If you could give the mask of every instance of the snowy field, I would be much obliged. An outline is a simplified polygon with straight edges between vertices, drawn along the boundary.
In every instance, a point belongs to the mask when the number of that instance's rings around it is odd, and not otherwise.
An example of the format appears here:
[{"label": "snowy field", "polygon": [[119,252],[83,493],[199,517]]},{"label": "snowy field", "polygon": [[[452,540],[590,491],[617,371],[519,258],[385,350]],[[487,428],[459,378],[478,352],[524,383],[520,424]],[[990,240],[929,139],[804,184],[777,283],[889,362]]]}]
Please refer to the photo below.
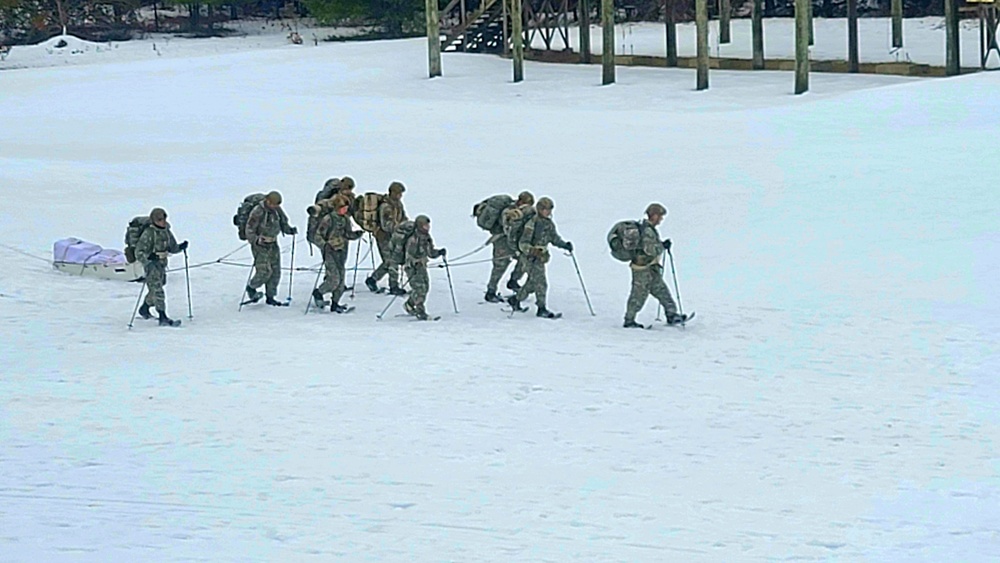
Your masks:
[{"label": "snowy field", "polygon": [[[951,80],[814,74],[810,95],[793,97],[791,73],[713,72],[711,91],[696,93],[691,70],[621,68],[617,86],[599,88],[599,68],[527,63],[525,83],[510,84],[510,62],[491,56],[446,55],[444,78],[428,81],[422,40],[215,50],[230,40],[172,41],[183,54],[122,62],[83,53],[96,64],[0,72],[0,254],[6,263],[0,274],[0,561],[752,561],[757,560],[990,561],[1000,552],[1000,468],[998,464],[1000,196],[992,170],[1000,128],[1000,74],[982,73]],[[409,215],[429,214],[435,239],[457,258],[486,240],[469,216],[473,204],[494,193],[527,190],[553,198],[559,231],[574,244],[597,315],[591,318],[570,259],[556,250],[550,268],[549,307],[566,315],[558,321],[506,316],[497,306],[479,304],[488,272],[484,251],[451,268],[460,314],[453,314],[444,270],[433,269],[429,310],[444,319],[423,325],[402,317],[398,301],[383,322],[374,318],[389,298],[360,292],[353,315],[303,314],[314,275],[295,272],[292,308],[237,307],[247,269],[222,263],[191,270],[195,318],[187,320],[183,271],[170,274],[169,311],[186,325],[171,330],[143,321],[126,330],[138,287],[59,274],[45,261],[54,240],[72,235],[116,248],[131,217],[163,205],[179,239],[191,240],[191,264],[210,262],[240,246],[230,219],[245,194],[279,188],[295,225],[305,227],[305,208],[327,177],[352,174],[362,192],[404,181]],[[610,258],[603,238],[613,221],[638,217],[649,201],[662,201],[672,211],[660,232],[672,238],[684,308],[699,314],[688,328],[621,329],[629,269]],[[295,265],[316,265],[300,240]],[[652,322],[656,306],[650,301],[638,320]]]}]

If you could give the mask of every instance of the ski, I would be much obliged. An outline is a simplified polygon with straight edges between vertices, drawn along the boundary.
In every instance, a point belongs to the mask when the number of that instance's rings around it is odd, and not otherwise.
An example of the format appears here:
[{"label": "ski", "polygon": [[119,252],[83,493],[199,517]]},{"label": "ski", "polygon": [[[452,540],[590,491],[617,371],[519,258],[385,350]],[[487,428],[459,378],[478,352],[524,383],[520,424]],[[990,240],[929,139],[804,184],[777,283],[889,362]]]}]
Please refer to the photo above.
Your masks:
[{"label": "ski", "polygon": [[393,317],[397,318],[409,317],[411,321],[437,321],[441,320],[442,316],[437,316],[431,317],[429,316],[425,319],[420,319],[415,317],[409,314],[404,313],[402,314],[397,314]]},{"label": "ski", "polygon": [[167,327],[180,327],[183,321],[171,319],[166,321],[160,321],[158,326]]},{"label": "ski", "polygon": [[[695,316],[695,312],[693,312],[684,315],[684,320],[680,321],[673,324],[663,323],[667,326],[677,328],[684,328],[687,322],[691,321]],[[652,323],[644,328],[647,330],[650,330],[659,323]]]},{"label": "ski", "polygon": [[341,311],[334,311],[335,313],[340,314],[347,314],[352,312],[355,310],[355,306],[348,306],[345,310]]},{"label": "ski", "polygon": [[251,304],[259,303],[260,299],[261,298],[256,298],[258,299],[251,299],[243,301],[240,304],[241,307]]},{"label": "ski", "polygon": [[540,318],[544,318],[550,320],[554,320],[562,318],[562,314],[561,312],[559,313],[553,313],[552,316],[548,317],[538,317]]}]

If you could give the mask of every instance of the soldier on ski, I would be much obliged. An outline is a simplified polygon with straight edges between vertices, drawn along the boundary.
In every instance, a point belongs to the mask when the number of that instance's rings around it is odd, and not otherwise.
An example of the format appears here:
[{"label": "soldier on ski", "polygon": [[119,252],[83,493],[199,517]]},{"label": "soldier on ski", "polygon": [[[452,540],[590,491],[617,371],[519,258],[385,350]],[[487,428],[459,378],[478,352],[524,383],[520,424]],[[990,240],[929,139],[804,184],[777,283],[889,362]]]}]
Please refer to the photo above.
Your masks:
[{"label": "soldier on ski", "polygon": [[[497,292],[499,282],[512,261],[518,253],[517,249],[512,247],[504,231],[503,221],[498,221],[491,231],[490,242],[493,248],[492,268],[485,295],[485,301],[495,303],[503,303],[502,299]],[[514,268],[507,283],[507,288],[515,291],[521,288],[518,280],[524,275],[524,262],[516,259]],[[534,205],[534,195],[527,191],[522,191],[512,208],[525,210]]]},{"label": "soldier on ski", "polygon": [[623,327],[628,328],[645,328],[634,320],[643,306],[651,293],[664,307],[667,324],[682,323],[687,320],[687,316],[678,314],[676,305],[663,278],[663,266],[660,262],[663,253],[671,248],[671,239],[661,240],[656,229],[666,215],[665,207],[657,203],[651,203],[646,210],[646,218],[640,224],[640,235],[638,248],[630,264],[632,275],[631,291],[627,303]]},{"label": "soldier on ski", "polygon": [[524,286],[508,299],[508,302],[515,311],[527,311],[521,307],[521,302],[533,293],[536,297],[537,312],[536,316],[550,319],[557,318],[561,315],[549,311],[546,306],[547,288],[546,265],[550,258],[548,247],[549,243],[572,253],[573,247],[571,242],[565,241],[559,236],[551,216],[554,205],[549,197],[541,197],[535,206],[536,212],[524,226],[518,244],[521,255],[519,259],[525,261],[528,278]]},{"label": "soldier on ski", "polygon": [[135,252],[136,258],[143,264],[145,271],[145,281],[148,291],[144,303],[139,309],[139,314],[145,319],[152,318],[150,308],[154,306],[158,313],[160,326],[177,326],[181,323],[167,317],[164,286],[167,282],[166,273],[169,254],[176,254],[184,251],[188,246],[188,240],[178,244],[167,222],[167,213],[161,208],[154,208],[149,215],[151,225],[143,231],[136,245]]},{"label": "soldier on ski", "polygon": [[408,220],[401,200],[406,187],[400,182],[392,182],[389,187],[387,195],[378,209],[378,219],[379,227],[374,234],[375,241],[382,261],[380,265],[365,281],[366,286],[373,292],[379,292],[378,283],[385,275],[389,275],[389,293],[393,295],[403,295],[407,292],[399,286],[398,266],[392,262],[390,252],[390,241],[393,232],[398,225]]},{"label": "soldier on ski", "polygon": [[407,313],[416,317],[421,320],[429,320],[425,308],[425,303],[429,288],[429,279],[427,265],[429,259],[441,257],[446,255],[446,248],[435,249],[433,241],[429,234],[430,228],[430,220],[427,216],[421,215],[414,220],[415,228],[413,235],[406,241],[405,250],[405,272],[410,285],[410,296],[403,306]]},{"label": "soldier on ski", "polygon": [[345,268],[347,256],[348,241],[360,238],[364,231],[353,231],[349,213],[350,197],[341,193],[334,196],[332,201],[335,212],[326,214],[322,219],[316,229],[316,236],[324,242],[321,248],[326,275],[322,284],[313,291],[312,296],[317,307],[321,309],[324,305],[324,296],[327,292],[332,294],[330,305],[332,312],[343,313],[347,311],[347,307],[338,303],[345,290]]},{"label": "soldier on ski", "polygon": [[266,303],[273,306],[284,306],[288,304],[275,300],[281,273],[280,248],[277,243],[277,235],[282,234],[295,236],[298,232],[296,228],[289,225],[288,219],[281,207],[282,197],[278,191],[272,191],[251,211],[246,224],[245,231],[254,259],[255,274],[250,280],[246,288],[247,300],[254,303],[260,300],[261,295],[256,289],[262,285],[265,286]]}]

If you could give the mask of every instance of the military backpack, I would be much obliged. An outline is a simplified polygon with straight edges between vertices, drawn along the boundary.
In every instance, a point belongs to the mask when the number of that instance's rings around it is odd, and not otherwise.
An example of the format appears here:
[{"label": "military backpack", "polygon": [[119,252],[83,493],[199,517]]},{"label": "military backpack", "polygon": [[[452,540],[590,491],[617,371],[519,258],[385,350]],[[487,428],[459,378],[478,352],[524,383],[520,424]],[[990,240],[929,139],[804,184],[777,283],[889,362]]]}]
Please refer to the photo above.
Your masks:
[{"label": "military backpack", "polygon": [[476,219],[477,225],[482,229],[492,233],[499,223],[503,212],[514,205],[515,201],[513,198],[507,195],[495,195],[475,205],[472,214]]},{"label": "military backpack", "polygon": [[607,236],[607,240],[613,257],[619,261],[630,262],[636,258],[641,248],[642,230],[641,224],[638,221],[626,220],[615,224],[609,232]]},{"label": "military backpack", "polygon": [[525,226],[528,221],[537,213],[533,207],[514,207],[503,212],[501,219],[504,234],[510,247],[514,249],[518,249],[519,242]]},{"label": "military backpack", "polygon": [[380,229],[379,212],[379,208],[385,199],[384,195],[373,192],[369,192],[357,197],[355,201],[354,219],[360,228],[369,233],[375,233]]},{"label": "military backpack", "polygon": [[267,196],[262,193],[247,195],[239,206],[237,212],[233,218],[233,224],[237,227],[239,239],[246,241],[247,237],[245,229],[248,218],[254,207],[261,203]]},{"label": "military backpack", "polygon": [[142,234],[152,223],[149,216],[137,216],[129,221],[125,236],[125,255],[128,263],[135,262],[136,258],[135,253],[135,248]]},{"label": "military backpack", "polygon": [[389,258],[391,263],[397,265],[401,265],[405,263],[406,244],[415,232],[416,228],[416,222],[411,220],[399,224],[394,230],[390,238],[389,251]]}]

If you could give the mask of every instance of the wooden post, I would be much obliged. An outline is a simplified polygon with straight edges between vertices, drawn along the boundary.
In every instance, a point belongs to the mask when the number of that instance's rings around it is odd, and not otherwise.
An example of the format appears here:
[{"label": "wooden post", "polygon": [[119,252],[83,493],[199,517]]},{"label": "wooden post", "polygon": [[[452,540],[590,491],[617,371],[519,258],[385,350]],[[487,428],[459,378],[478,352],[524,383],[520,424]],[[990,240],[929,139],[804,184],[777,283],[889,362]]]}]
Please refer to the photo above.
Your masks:
[{"label": "wooden post", "polygon": [[729,44],[731,41],[731,0],[719,0],[719,44]]},{"label": "wooden post", "polygon": [[708,21],[708,9],[707,0],[695,0],[696,10],[696,46],[697,68],[696,90],[705,90],[709,88],[709,70]]},{"label": "wooden post", "polygon": [[893,48],[899,48],[903,47],[903,0],[891,0],[892,35],[892,44]]},{"label": "wooden post", "polygon": [[614,4],[613,0],[602,0],[602,18],[603,36],[602,63],[603,71],[602,84],[607,85],[615,82],[615,48],[614,43],[615,39],[614,30]]},{"label": "wooden post", "polygon": [[[465,28],[467,21],[466,4],[465,0],[460,0],[460,24]],[[467,51],[468,42],[467,39],[468,36],[466,27],[466,31],[463,31],[462,38],[462,50],[463,52]]]},{"label": "wooden post", "polygon": [[952,76],[960,74],[959,22],[957,6],[957,0],[944,0],[946,37],[946,75]]},{"label": "wooden post", "polygon": [[761,70],[765,69],[764,54],[763,21],[763,0],[753,0],[752,23],[752,50],[753,54],[752,59],[752,68],[755,70]]},{"label": "wooden post", "polygon": [[509,12],[508,7],[509,0],[501,0],[502,4],[502,16],[503,54],[506,56],[510,54],[509,38],[508,17]]},{"label": "wooden post", "polygon": [[848,51],[849,73],[859,73],[859,48],[857,0],[847,0],[848,45]]},{"label": "wooden post", "polygon": [[813,11],[813,7],[812,0],[807,1],[808,15],[808,45],[813,47],[814,43],[814,30]]},{"label": "wooden post", "polygon": [[666,36],[666,55],[668,67],[677,67],[678,63],[677,58],[677,40],[676,21],[674,12],[675,4],[675,0],[665,0],[665,14]]},{"label": "wooden post", "polygon": [[441,54],[441,43],[437,0],[425,0],[426,23],[428,42],[429,72],[429,77],[434,78],[442,75]]},{"label": "wooden post", "polygon": [[796,57],[795,70],[795,95],[807,92],[809,88],[809,50],[808,46],[809,32],[809,8],[810,0],[795,0],[795,53]]},{"label": "wooden post", "polygon": [[524,38],[523,33],[523,17],[522,0],[512,0],[511,11],[512,30],[511,35],[513,50],[513,80],[515,83],[523,81]]},{"label": "wooden post", "polygon": [[590,30],[591,26],[590,13],[590,4],[589,0],[580,0],[578,4],[579,14],[580,46],[581,58],[581,62],[586,63],[591,63],[591,41]]}]

